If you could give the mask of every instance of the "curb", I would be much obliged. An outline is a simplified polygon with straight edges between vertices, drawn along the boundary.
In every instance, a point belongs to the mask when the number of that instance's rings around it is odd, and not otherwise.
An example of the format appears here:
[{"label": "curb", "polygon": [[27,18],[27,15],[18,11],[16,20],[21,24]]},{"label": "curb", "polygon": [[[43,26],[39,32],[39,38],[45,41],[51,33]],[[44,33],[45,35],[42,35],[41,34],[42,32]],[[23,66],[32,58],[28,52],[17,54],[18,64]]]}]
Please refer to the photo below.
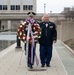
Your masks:
[{"label": "curb", "polygon": [[73,55],[74,53],[73,49],[72,49],[67,45],[62,42],[63,46],[64,45]]}]

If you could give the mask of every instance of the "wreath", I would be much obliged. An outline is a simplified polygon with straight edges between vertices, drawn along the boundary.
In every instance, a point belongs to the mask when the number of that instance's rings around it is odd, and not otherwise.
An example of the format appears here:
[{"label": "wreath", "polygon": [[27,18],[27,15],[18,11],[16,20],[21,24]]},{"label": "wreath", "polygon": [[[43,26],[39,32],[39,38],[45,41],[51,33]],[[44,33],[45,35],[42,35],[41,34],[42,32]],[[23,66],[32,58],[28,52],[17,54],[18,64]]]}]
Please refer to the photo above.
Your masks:
[{"label": "wreath", "polygon": [[[26,42],[27,38],[28,25],[29,24],[26,20],[26,22],[21,23],[19,27],[18,26],[18,30],[17,34],[19,39]],[[31,24],[31,26],[34,38],[35,41],[39,41],[38,40],[41,36],[41,29],[38,23],[33,23],[35,24]],[[29,41],[32,41],[32,38],[30,33],[29,37]]]}]

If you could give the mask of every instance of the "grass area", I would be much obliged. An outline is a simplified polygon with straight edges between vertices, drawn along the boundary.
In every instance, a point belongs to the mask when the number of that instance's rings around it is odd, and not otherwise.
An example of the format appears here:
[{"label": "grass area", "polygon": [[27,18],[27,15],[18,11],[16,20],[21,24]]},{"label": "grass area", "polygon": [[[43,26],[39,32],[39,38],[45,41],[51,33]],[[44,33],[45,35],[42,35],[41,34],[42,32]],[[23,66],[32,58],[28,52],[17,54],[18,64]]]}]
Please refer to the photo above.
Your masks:
[{"label": "grass area", "polygon": [[74,39],[71,39],[64,42],[64,43],[70,47],[70,48],[74,50]]}]

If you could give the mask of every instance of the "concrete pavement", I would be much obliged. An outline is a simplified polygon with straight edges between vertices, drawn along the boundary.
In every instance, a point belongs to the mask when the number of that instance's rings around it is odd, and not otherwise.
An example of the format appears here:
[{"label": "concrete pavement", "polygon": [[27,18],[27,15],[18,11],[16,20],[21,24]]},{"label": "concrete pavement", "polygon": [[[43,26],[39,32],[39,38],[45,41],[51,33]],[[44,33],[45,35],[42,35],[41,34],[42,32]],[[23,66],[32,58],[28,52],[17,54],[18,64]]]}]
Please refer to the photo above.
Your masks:
[{"label": "concrete pavement", "polygon": [[74,75],[74,53],[73,55],[74,51],[70,51],[69,47],[68,49],[67,46],[65,46],[59,39],[55,45],[54,45],[57,52],[60,57],[61,60],[68,74],[69,75]]},{"label": "concrete pavement", "polygon": [[[15,50],[16,44],[15,44],[4,50],[0,52],[0,75],[68,75],[66,70],[63,64],[62,65],[62,61],[61,61],[59,56],[54,46],[53,51],[53,55],[51,63],[51,67],[48,68],[48,67],[41,68],[41,66],[40,61],[38,66],[37,66],[35,61],[34,68],[33,67],[34,71],[29,71],[29,68],[26,66],[27,62],[24,50],[24,46],[23,48],[24,44],[22,42],[22,50],[21,51],[17,51]],[[36,51],[36,52],[38,56],[39,59],[39,44],[37,44]],[[20,63],[19,65],[21,56],[22,54],[21,65]]]}]

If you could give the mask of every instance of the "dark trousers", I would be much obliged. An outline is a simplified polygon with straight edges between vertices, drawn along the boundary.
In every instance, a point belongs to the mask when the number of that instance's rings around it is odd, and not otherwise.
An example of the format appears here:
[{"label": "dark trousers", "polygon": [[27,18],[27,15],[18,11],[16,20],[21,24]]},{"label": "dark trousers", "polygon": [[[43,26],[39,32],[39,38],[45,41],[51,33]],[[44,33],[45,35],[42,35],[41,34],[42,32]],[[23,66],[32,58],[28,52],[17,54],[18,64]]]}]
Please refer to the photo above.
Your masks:
[{"label": "dark trousers", "polygon": [[29,65],[33,65],[34,63],[35,51],[35,47],[34,45],[33,52],[33,62],[31,64],[31,56],[32,58],[31,53],[31,45],[29,43],[28,54],[28,63]]},{"label": "dark trousers", "polygon": [[[35,54],[36,42],[33,49],[33,62],[31,64],[31,44],[29,44],[28,49],[28,54],[27,65],[33,65],[34,64],[34,60]],[[25,44],[25,52],[26,50],[26,42]]]},{"label": "dark trousers", "polygon": [[50,63],[52,56],[52,45],[48,46],[45,46],[40,44],[40,56],[41,64],[45,65],[45,63],[47,64],[51,64]]},{"label": "dark trousers", "polygon": [[24,49],[26,53],[26,43],[24,43]]}]

